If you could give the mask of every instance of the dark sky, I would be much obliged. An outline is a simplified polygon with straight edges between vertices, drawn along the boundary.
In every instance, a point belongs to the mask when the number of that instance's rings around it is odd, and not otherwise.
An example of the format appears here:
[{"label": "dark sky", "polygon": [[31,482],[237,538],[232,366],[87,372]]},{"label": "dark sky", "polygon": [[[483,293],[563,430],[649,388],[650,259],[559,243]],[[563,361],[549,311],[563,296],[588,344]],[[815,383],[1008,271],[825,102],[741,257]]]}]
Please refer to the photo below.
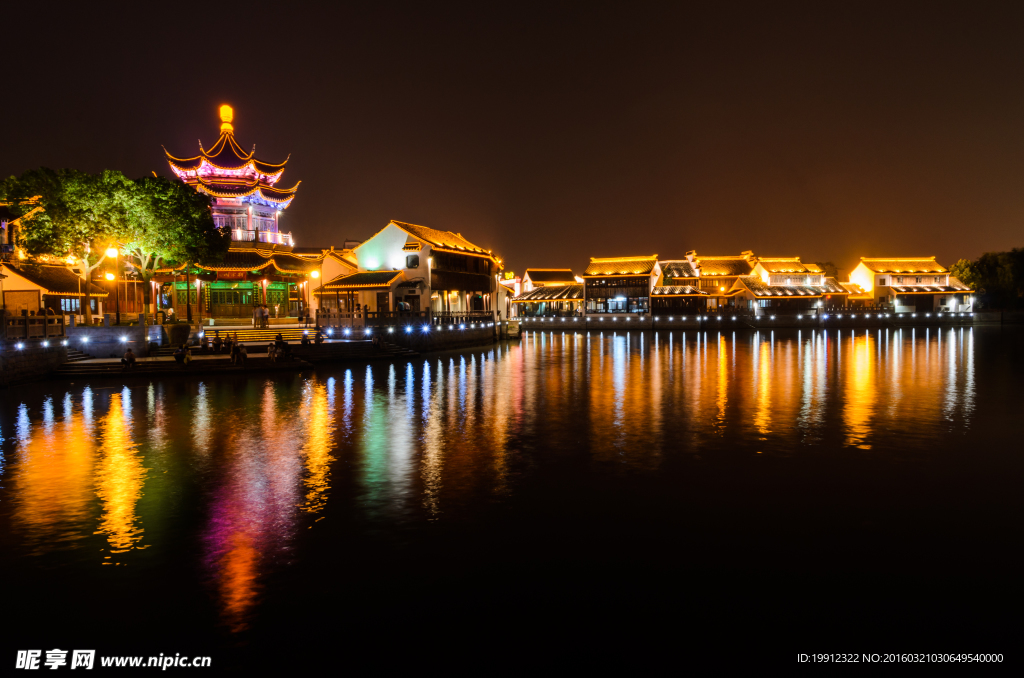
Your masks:
[{"label": "dark sky", "polygon": [[679,259],[690,248],[705,254],[799,255],[806,261],[832,260],[847,272],[861,256],[937,255],[943,263],[1024,244],[1024,15],[977,9],[936,10],[932,3],[895,10],[890,6],[724,8],[656,10],[654,5],[581,3],[572,7],[518,3],[445,4],[354,3],[326,9],[327,3],[135,3],[117,6],[23,3],[5,10],[5,103],[0,113],[0,173],[7,176],[38,166],[169,174],[160,144],[183,156],[217,140],[219,103],[234,105],[237,141],[271,163],[293,154],[281,183],[303,182],[284,223],[301,245],[324,245],[368,237],[393,218],[458,232],[503,256],[508,267],[584,267],[588,257],[655,253]]}]

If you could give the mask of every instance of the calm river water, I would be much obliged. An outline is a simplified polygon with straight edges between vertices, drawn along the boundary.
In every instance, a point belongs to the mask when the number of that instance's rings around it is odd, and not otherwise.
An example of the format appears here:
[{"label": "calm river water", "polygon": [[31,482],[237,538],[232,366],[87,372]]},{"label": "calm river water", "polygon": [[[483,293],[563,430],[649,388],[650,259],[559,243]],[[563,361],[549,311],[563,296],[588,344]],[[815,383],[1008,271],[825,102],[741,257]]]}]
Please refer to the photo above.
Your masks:
[{"label": "calm river water", "polygon": [[146,381],[45,382],[0,392],[0,551],[6,648],[96,647],[100,654],[207,653],[220,668],[319,661],[441,664],[485,652],[504,664],[560,653],[577,665],[630,655],[636,663],[709,652],[725,642],[731,654],[821,652],[1008,652],[1019,628],[1022,423],[1024,419],[1024,332],[1006,327],[753,333],[531,333],[520,341],[479,350],[428,355],[405,363],[339,366],[304,375]]}]

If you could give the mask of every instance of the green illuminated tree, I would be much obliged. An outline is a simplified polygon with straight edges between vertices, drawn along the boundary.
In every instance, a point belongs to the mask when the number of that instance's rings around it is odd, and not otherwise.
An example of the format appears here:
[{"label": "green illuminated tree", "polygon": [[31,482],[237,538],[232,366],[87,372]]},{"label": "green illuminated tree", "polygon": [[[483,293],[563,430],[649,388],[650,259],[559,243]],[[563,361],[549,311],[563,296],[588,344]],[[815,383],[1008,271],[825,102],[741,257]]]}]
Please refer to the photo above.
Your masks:
[{"label": "green illuminated tree", "polygon": [[199,261],[213,264],[222,259],[230,243],[230,233],[226,228],[218,229],[212,218],[210,198],[183,183],[162,178],[146,177],[133,182],[133,194],[129,214],[129,227],[124,236],[122,247],[130,262],[147,284],[152,279],[155,269],[161,265]]},{"label": "green illuminated tree", "polygon": [[[0,192],[15,213],[31,215],[23,220],[19,243],[31,256],[46,255],[62,258],[74,257],[79,272],[84,278],[85,303],[83,311],[87,322],[91,322],[91,294],[89,282],[94,271],[106,262],[106,249],[127,229],[127,208],[132,196],[131,182],[119,172],[109,171],[94,175],[70,169],[55,170],[40,168],[6,180],[0,186]],[[42,210],[31,213],[38,205]]]}]

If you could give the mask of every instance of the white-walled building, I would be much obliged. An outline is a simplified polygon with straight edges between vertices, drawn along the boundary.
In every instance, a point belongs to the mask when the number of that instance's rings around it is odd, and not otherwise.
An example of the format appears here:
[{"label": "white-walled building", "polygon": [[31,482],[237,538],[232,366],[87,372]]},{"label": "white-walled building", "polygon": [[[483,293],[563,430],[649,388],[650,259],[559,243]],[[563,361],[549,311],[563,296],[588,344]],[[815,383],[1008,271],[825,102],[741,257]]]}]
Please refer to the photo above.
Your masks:
[{"label": "white-walled building", "polygon": [[863,289],[863,296],[877,304],[890,306],[896,313],[915,312],[964,312],[972,310],[974,298],[972,290],[955,277],[933,257],[893,258],[863,258],[850,275],[850,283]]},{"label": "white-walled building", "polygon": [[[409,312],[430,311],[431,317],[468,316],[496,318],[506,307],[507,287],[497,284],[502,262],[492,252],[471,243],[460,234],[392,220],[385,227],[338,259],[339,274],[332,277],[324,276],[325,284],[314,293],[322,297],[325,308],[330,306],[332,295],[336,302],[347,297],[351,305],[341,307],[349,311],[357,303],[360,310],[373,315],[397,312],[400,302],[406,303]],[[354,271],[347,268],[354,262]]]}]

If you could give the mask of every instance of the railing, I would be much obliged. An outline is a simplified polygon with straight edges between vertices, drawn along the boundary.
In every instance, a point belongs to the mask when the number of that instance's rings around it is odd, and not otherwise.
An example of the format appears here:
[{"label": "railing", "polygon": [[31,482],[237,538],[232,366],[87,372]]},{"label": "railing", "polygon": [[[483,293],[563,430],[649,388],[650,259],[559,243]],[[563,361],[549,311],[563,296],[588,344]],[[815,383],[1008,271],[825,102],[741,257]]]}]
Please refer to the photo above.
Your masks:
[{"label": "railing", "polygon": [[0,314],[3,319],[3,327],[4,337],[9,340],[22,340],[38,338],[44,339],[49,338],[60,338],[65,336],[65,328],[64,317],[60,315],[15,316]]},{"label": "railing", "polygon": [[329,327],[342,328],[363,327],[365,323],[365,312],[361,311],[351,312],[341,312],[321,309],[317,309],[315,317],[315,322],[318,327]]},{"label": "railing", "polygon": [[512,319],[519,320],[525,320],[535,318],[564,317],[582,317],[582,312],[565,310],[566,311],[560,311],[544,313],[531,313],[521,314]]},{"label": "railing", "polygon": [[236,242],[260,242],[274,244],[293,245],[292,237],[290,233],[283,233],[271,231],[245,230],[241,229],[232,229],[231,234],[232,240]]},{"label": "railing", "polygon": [[415,324],[430,323],[431,312],[427,311],[396,311],[392,312],[365,312],[366,320],[366,325],[379,326],[404,324]]},{"label": "railing", "polygon": [[494,314],[490,311],[440,311],[436,312],[431,312],[431,323],[438,325],[445,325],[469,323],[473,323],[493,320]]}]

